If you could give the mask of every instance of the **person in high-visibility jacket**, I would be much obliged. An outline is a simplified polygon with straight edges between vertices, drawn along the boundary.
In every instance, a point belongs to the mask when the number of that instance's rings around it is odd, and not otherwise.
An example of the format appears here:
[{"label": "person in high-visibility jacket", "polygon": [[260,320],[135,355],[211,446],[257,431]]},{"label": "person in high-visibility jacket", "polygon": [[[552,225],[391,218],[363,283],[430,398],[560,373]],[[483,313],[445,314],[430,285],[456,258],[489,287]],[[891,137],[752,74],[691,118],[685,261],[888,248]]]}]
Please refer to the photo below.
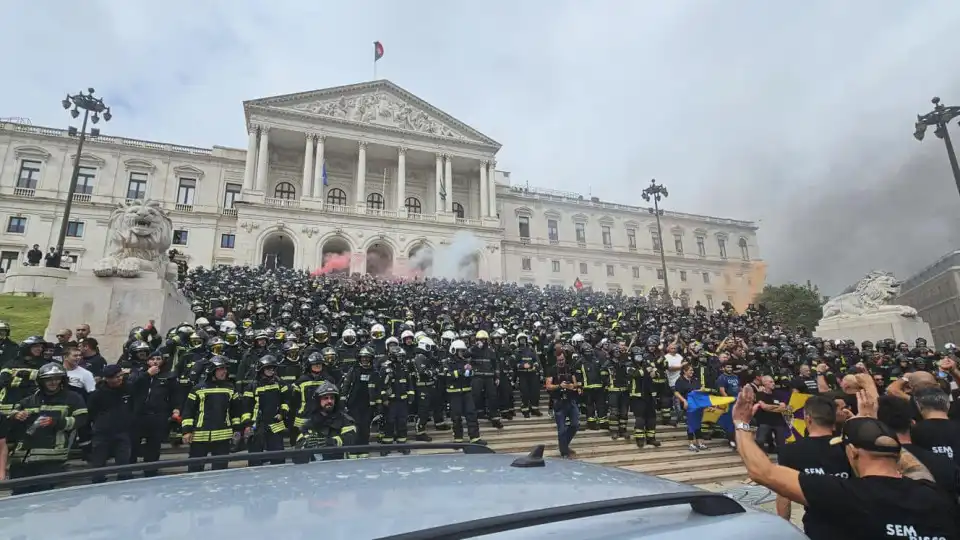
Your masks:
[{"label": "person in high-visibility jacket", "polygon": [[[244,409],[241,395],[236,392],[234,383],[228,377],[229,360],[221,356],[213,356],[208,362],[209,375],[189,392],[182,413],[183,442],[190,445],[189,458],[204,457],[208,455],[226,455],[230,453],[231,443],[235,437],[239,440],[241,431],[244,427]],[[203,465],[188,467],[189,472],[198,472],[203,470]],[[228,462],[212,465],[214,470],[227,468]]]},{"label": "person in high-visibility jacket", "polygon": [[[245,409],[242,424],[251,426],[248,450],[251,453],[279,451],[284,449],[283,434],[285,427],[285,419],[289,412],[289,389],[279,377],[277,372],[279,363],[273,355],[266,355],[258,361],[256,380],[245,388],[243,394]],[[261,464],[261,460],[250,460],[249,464],[255,466]],[[282,464],[284,460],[270,460],[271,464]]]},{"label": "person in high-visibility jacket", "polygon": [[[297,448],[344,447],[358,444],[357,437],[357,428],[353,419],[345,412],[340,400],[339,389],[333,383],[325,381],[317,387],[311,399],[315,403],[309,408],[310,414],[298,436]],[[354,457],[345,453],[323,454],[323,460],[349,458]],[[294,457],[294,463],[305,463],[311,460],[313,456]],[[360,444],[369,444],[369,441],[360,441]]]}]

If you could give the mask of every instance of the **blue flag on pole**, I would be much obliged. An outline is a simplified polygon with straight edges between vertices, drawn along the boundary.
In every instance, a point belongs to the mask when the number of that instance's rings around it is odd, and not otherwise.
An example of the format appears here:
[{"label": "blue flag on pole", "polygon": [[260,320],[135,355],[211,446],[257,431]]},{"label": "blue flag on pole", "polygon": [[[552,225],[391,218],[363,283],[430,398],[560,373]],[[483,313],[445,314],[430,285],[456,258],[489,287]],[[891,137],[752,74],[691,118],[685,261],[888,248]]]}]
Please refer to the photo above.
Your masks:
[{"label": "blue flag on pole", "polygon": [[323,163],[322,168],[322,182],[323,186],[327,186],[328,184],[328,178],[325,163]]}]

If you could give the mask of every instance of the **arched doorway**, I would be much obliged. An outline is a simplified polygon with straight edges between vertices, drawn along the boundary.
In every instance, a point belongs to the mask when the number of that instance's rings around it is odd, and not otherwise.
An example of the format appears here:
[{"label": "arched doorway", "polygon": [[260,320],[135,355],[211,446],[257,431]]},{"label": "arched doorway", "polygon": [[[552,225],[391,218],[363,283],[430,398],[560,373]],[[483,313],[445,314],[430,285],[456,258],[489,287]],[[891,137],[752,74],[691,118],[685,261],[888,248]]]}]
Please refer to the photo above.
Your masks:
[{"label": "arched doorway", "polygon": [[321,264],[320,273],[325,274],[329,273],[336,274],[347,274],[350,272],[351,254],[351,250],[349,245],[346,240],[340,237],[333,237],[326,241],[321,248]]},{"label": "arched doorway", "polygon": [[263,243],[261,263],[267,268],[285,267],[290,268],[294,267],[295,250],[295,246],[293,241],[290,236],[284,233],[274,233],[267,237]]},{"label": "arched doorway", "polygon": [[420,243],[410,249],[408,256],[408,270],[415,275],[430,275],[433,264],[433,250],[426,244]]},{"label": "arched doorway", "polygon": [[480,257],[478,253],[472,253],[472,254],[464,256],[459,263],[458,274],[459,279],[471,280],[475,281],[480,279]]},{"label": "arched doorway", "polygon": [[390,275],[393,267],[393,255],[392,250],[389,245],[384,242],[376,242],[367,249],[366,258],[366,267],[367,273],[375,276]]}]

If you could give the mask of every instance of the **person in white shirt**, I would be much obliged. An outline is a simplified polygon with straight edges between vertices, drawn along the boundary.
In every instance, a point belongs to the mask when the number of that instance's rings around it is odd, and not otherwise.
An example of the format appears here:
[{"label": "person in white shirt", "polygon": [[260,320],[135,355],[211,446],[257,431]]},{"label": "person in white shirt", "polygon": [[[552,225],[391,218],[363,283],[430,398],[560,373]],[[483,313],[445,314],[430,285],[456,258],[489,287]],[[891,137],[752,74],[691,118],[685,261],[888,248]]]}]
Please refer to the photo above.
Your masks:
[{"label": "person in white shirt", "polygon": [[[670,388],[671,396],[674,392],[675,386],[681,375],[684,358],[682,355],[677,353],[677,347],[676,343],[672,343],[666,346],[667,353],[664,356],[667,367],[667,381]],[[673,404],[673,420],[670,422],[675,426],[679,423],[679,419],[684,417],[679,400],[674,397]]]},{"label": "person in white shirt", "polygon": [[96,389],[96,383],[94,377],[90,371],[78,365],[81,358],[80,350],[75,347],[69,347],[64,352],[63,364],[68,376],[70,386],[78,391],[85,397]]}]

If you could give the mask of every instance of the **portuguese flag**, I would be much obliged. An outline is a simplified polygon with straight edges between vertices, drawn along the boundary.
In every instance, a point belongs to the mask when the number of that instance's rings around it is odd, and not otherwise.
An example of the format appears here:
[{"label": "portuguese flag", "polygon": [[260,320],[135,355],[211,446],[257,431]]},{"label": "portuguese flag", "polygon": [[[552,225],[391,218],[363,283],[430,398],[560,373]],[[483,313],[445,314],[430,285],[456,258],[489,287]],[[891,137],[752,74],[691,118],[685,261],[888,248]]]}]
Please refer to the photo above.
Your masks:
[{"label": "portuguese flag", "polygon": [[375,62],[382,58],[384,54],[384,49],[382,43],[378,41],[374,41],[374,60]]}]

